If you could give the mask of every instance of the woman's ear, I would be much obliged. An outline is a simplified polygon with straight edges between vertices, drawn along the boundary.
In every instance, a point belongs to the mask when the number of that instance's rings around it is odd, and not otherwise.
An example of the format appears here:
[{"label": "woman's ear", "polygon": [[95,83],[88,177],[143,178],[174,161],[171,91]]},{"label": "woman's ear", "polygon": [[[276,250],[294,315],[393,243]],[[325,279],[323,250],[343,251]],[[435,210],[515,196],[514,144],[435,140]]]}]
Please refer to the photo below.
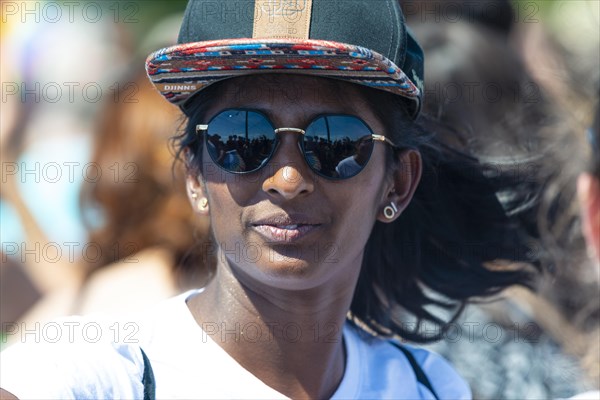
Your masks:
[{"label": "woman's ear", "polygon": [[600,261],[600,182],[589,174],[584,173],[579,176],[577,184],[577,189],[581,213],[583,234],[585,238],[590,256],[594,258],[597,262]]},{"label": "woman's ear", "polygon": [[422,159],[420,154],[417,150],[409,149],[398,153],[390,184],[381,206],[381,210],[377,218],[379,221],[388,223],[394,221],[403,211],[408,205],[412,199],[421,178],[422,170]]},{"label": "woman's ear", "polygon": [[186,191],[191,205],[194,211],[198,214],[204,216],[208,215],[209,211],[209,207],[208,200],[206,196],[204,188],[202,184],[199,179],[199,177],[189,171],[186,180]]}]

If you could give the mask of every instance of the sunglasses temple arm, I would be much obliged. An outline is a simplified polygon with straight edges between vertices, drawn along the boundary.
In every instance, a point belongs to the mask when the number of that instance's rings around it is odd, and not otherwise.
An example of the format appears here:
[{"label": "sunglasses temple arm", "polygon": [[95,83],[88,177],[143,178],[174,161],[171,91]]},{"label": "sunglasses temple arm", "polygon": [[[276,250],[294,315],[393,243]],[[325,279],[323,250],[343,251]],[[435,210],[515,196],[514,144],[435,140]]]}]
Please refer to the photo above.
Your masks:
[{"label": "sunglasses temple arm", "polygon": [[397,149],[398,148],[391,140],[386,137],[382,135],[374,134],[371,135],[373,140],[378,141],[384,142]]}]

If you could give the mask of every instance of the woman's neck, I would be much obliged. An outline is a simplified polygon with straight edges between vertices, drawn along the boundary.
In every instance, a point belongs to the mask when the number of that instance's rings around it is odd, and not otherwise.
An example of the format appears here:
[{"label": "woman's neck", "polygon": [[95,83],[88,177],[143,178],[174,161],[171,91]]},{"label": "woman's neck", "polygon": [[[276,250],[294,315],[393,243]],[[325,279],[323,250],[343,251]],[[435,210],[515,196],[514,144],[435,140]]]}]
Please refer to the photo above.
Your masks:
[{"label": "woman's neck", "polygon": [[235,275],[229,265],[219,265],[214,279],[203,292],[188,301],[188,307],[201,328],[220,346],[241,365],[269,386],[291,398],[329,398],[334,392],[343,378],[345,359],[342,333],[346,314],[350,306],[357,277],[353,277],[354,284],[337,284],[337,288],[318,288],[300,291],[294,291],[261,287]]}]

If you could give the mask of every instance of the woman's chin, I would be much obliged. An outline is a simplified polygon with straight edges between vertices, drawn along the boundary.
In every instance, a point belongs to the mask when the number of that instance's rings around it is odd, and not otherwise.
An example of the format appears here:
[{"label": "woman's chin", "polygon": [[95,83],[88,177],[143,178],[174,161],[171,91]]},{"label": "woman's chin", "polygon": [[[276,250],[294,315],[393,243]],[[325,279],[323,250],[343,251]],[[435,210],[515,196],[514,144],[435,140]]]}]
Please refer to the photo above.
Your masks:
[{"label": "woman's chin", "polygon": [[254,267],[257,268],[264,274],[275,279],[306,279],[313,275],[317,267],[314,263],[301,259],[290,257],[286,257],[278,254],[265,263],[260,263]]},{"label": "woman's chin", "polygon": [[245,275],[251,279],[262,284],[276,288],[288,290],[304,290],[314,288],[325,281],[325,271],[322,270],[323,266],[305,260],[278,254],[268,259],[259,261],[254,264],[248,264],[240,267]]}]

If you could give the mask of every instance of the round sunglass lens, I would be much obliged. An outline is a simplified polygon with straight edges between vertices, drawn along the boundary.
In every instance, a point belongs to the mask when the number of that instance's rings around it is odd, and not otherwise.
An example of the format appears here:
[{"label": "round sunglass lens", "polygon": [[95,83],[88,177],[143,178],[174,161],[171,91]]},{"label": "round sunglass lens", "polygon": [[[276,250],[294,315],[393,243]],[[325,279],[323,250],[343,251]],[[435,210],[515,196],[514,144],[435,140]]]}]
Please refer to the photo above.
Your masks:
[{"label": "round sunglass lens", "polygon": [[373,147],[372,133],[370,129],[361,119],[352,116],[336,115],[320,117],[313,121],[306,130],[303,141],[306,161],[313,170],[319,174],[328,178],[339,179],[349,178],[359,173],[367,163],[370,157]]},{"label": "round sunglass lens", "polygon": [[265,116],[255,111],[231,109],[221,112],[209,122],[206,137],[207,150],[213,161],[228,172],[251,172],[260,168],[268,159],[273,149],[275,138],[273,127]]}]

